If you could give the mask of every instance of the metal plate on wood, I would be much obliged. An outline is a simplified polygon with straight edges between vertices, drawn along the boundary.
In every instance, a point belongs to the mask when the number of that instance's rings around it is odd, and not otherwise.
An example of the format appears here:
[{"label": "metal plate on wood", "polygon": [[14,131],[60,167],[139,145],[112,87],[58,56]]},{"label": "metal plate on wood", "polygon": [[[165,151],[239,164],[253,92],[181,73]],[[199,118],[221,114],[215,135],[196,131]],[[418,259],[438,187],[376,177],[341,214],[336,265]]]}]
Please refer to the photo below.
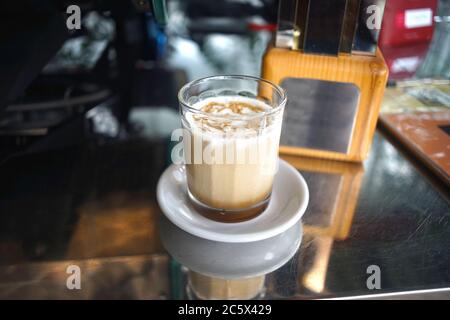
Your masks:
[{"label": "metal plate on wood", "polygon": [[286,78],[281,82],[281,86],[287,91],[288,101],[285,112],[282,135],[281,136],[281,145],[288,146],[330,151],[344,153],[348,153],[351,143],[352,135],[359,103],[360,91],[354,84],[310,79],[296,78]]}]

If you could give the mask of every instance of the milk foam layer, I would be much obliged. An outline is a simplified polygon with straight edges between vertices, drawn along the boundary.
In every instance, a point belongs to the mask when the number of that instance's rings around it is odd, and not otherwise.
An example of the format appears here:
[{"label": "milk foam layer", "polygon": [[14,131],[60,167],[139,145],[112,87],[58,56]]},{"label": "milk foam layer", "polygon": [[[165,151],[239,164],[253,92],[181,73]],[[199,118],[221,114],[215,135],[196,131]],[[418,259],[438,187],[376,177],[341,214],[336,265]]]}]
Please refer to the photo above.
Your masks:
[{"label": "milk foam layer", "polygon": [[200,101],[193,105],[193,108],[201,110],[208,113],[220,115],[228,115],[233,116],[255,114],[268,111],[273,108],[262,101],[256,99],[240,96],[222,96],[220,97],[213,97]]},{"label": "milk foam layer", "polygon": [[191,107],[209,114],[190,114],[187,118],[192,128],[212,133],[221,134],[229,134],[247,136],[257,133],[260,134],[262,129],[270,127],[273,121],[269,118],[264,118],[263,114],[273,109],[272,107],[262,101],[256,99],[239,96],[224,96],[220,97],[212,97],[198,102]]}]

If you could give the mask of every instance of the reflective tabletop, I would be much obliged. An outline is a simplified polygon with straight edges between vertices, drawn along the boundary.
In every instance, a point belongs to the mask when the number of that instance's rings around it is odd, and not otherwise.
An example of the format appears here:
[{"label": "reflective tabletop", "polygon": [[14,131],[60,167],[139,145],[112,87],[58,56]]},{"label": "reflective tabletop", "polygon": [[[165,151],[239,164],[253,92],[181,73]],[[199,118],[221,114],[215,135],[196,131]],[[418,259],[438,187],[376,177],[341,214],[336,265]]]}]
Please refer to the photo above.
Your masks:
[{"label": "reflective tabletop", "polygon": [[[310,188],[310,202],[301,222],[282,234],[270,239],[247,244],[229,244],[204,240],[184,232],[164,218],[157,204],[155,191],[158,178],[170,162],[171,145],[167,139],[135,139],[105,143],[91,143],[75,147],[59,148],[18,155],[0,163],[0,299],[41,299],[301,299],[370,296],[378,294],[444,290],[450,287],[450,212],[448,189],[383,134],[377,132],[369,158],[362,165],[294,157],[283,157],[302,173]],[[74,265],[80,271],[79,290],[73,283]]]}]

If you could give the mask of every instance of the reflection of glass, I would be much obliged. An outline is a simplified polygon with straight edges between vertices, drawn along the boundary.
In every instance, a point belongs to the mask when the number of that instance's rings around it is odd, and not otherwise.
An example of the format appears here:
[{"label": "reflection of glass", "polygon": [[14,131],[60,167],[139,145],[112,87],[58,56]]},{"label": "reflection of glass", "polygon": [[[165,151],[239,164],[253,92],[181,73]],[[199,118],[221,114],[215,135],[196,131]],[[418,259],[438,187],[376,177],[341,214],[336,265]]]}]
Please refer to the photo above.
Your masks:
[{"label": "reflection of glass", "polygon": [[245,243],[226,243],[207,240],[192,235],[180,229],[163,216],[160,225],[162,243],[171,256],[177,261],[189,269],[188,297],[203,299],[247,299],[256,298],[262,295],[264,291],[265,275],[281,267],[289,261],[297,251],[300,245],[302,236],[302,227],[300,222],[295,225],[280,235],[264,240]]},{"label": "reflection of glass", "polygon": [[193,271],[189,271],[188,296],[192,299],[221,299],[225,300],[242,299],[254,299],[263,294],[264,290],[265,275],[239,279],[222,279],[220,278],[207,276]]}]

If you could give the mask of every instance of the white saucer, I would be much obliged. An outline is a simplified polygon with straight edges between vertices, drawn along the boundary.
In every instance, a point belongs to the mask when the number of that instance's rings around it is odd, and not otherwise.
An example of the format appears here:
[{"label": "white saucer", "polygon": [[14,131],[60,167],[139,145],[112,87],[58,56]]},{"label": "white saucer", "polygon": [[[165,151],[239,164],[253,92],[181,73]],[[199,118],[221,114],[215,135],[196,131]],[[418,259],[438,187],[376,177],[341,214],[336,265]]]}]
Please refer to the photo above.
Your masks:
[{"label": "white saucer", "polygon": [[225,279],[237,279],[265,275],[278,269],[287,263],[294,255],[300,246],[303,233],[301,222],[298,222],[293,226],[284,232],[274,237],[259,241],[243,243],[229,243],[207,240],[190,234],[180,229],[163,216],[160,221],[160,234],[163,246],[174,259],[189,269],[203,275]]},{"label": "white saucer", "polygon": [[274,185],[269,205],[264,212],[255,218],[247,221],[235,223],[223,223],[211,220],[196,212],[188,199],[186,183],[186,175],[182,166],[171,165],[161,176],[157,187],[157,198],[160,206],[167,218],[180,228],[196,236],[214,241],[229,242],[249,242],[261,240],[273,237],[287,230],[297,222],[305,212],[309,199],[309,193],[307,185],[303,177],[296,169],[286,162],[280,159],[279,168],[274,181]]}]

